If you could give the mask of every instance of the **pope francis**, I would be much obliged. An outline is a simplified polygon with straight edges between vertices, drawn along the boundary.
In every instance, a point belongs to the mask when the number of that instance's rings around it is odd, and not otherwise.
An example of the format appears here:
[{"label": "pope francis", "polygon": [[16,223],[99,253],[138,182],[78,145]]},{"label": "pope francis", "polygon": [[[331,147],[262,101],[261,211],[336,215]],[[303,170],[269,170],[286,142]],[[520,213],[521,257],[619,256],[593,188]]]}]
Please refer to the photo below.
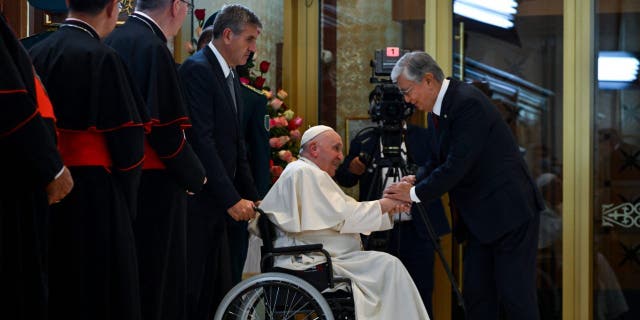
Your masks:
[{"label": "pope francis", "polygon": [[[374,201],[358,202],[344,193],[332,178],[343,159],[341,138],[332,128],[325,126],[316,126],[306,130],[301,140],[300,159],[289,164],[259,205],[277,227],[276,247],[322,243],[331,256],[335,276],[351,278],[357,319],[430,319],[417,290],[406,269],[398,259],[386,253],[373,251],[362,251],[359,234],[392,228],[390,213],[406,209],[407,204],[386,198]],[[295,257],[277,257],[276,266],[292,269],[305,269],[325,261],[323,257],[311,254]]]}]

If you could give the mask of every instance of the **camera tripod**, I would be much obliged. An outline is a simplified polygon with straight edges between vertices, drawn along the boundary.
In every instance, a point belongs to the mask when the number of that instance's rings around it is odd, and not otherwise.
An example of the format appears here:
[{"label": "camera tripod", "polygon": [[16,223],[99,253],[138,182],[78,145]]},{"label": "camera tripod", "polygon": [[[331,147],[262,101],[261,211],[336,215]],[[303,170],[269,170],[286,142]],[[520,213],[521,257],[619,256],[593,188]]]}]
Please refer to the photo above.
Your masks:
[{"label": "camera tripod", "polygon": [[[410,171],[408,166],[401,154],[394,153],[390,156],[381,150],[380,157],[370,160],[373,171],[373,175],[366,199],[375,199],[371,197],[377,195],[376,199],[381,197],[383,191],[390,179],[394,183],[400,181],[402,177],[407,176]],[[450,267],[444,256],[440,242],[440,239],[435,232],[425,209],[423,203],[413,203],[414,206],[417,206],[420,218],[426,226],[426,230],[428,237],[431,241],[440,259],[457,298],[458,305],[462,310],[464,315],[466,313],[464,302],[461,292],[454,277]],[[373,193],[375,187],[381,181],[380,187],[378,191],[375,195]],[[382,177],[384,168],[388,168],[386,174]],[[401,148],[397,148],[401,152],[405,152]]]}]

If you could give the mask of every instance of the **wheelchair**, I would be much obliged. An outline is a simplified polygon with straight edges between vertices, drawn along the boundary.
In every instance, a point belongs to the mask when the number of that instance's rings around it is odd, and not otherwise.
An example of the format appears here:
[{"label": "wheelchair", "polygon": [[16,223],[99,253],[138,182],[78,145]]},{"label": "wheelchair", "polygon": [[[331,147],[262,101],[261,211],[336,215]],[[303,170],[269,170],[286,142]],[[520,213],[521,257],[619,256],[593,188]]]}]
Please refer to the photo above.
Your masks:
[{"label": "wheelchair", "polygon": [[[355,320],[355,311],[350,278],[334,278],[329,252],[323,249],[323,244],[317,244],[274,248],[273,244],[276,236],[275,226],[261,209],[255,208],[260,214],[257,221],[263,243],[261,250],[261,274],[242,281],[230,290],[222,300],[214,316],[214,320],[243,320],[247,319],[292,320],[310,319],[341,320]],[[292,270],[273,266],[275,257],[284,255],[293,256],[305,253],[322,253],[326,258],[326,262],[305,270]],[[341,283],[346,285],[347,291],[335,287]]]}]

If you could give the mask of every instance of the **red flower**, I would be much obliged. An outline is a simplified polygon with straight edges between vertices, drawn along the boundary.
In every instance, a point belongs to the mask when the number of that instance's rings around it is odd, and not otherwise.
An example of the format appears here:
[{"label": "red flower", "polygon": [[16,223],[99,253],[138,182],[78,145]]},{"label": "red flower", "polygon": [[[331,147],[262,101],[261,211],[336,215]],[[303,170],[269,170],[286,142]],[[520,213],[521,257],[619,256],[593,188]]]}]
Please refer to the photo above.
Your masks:
[{"label": "red flower", "polygon": [[206,9],[195,9],[194,12],[195,17],[199,20],[202,21],[205,19],[205,15]]},{"label": "red flower", "polygon": [[270,169],[272,176],[272,182],[276,183],[275,182],[282,173],[283,171],[283,167],[276,165],[277,166],[272,166]]},{"label": "red flower", "polygon": [[289,130],[293,130],[297,129],[302,125],[303,121],[304,120],[300,117],[298,116],[289,121],[288,124],[288,128]]},{"label": "red flower", "polygon": [[258,89],[262,89],[266,81],[265,77],[259,76],[255,78],[254,87]]},{"label": "red flower", "polygon": [[299,141],[301,138],[301,134],[299,130],[297,129],[293,130],[292,129],[289,133],[290,135],[292,140]]},{"label": "red flower", "polygon": [[268,61],[262,61],[259,66],[260,70],[261,73],[265,73],[268,72],[270,64]]},{"label": "red flower", "polygon": [[250,80],[249,79],[244,77],[240,77],[239,79],[241,83],[245,85],[249,85],[250,84]]}]

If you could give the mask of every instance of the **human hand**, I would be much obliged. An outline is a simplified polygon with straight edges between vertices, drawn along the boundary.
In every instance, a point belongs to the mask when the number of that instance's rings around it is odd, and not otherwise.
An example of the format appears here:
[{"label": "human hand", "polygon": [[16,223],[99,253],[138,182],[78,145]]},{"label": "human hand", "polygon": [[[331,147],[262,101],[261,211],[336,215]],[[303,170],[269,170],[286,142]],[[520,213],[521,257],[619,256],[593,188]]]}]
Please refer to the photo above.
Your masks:
[{"label": "human hand", "polygon": [[361,161],[359,157],[355,157],[349,164],[349,172],[356,175],[361,175],[365,172],[366,168],[366,165]]},{"label": "human hand", "polygon": [[251,219],[255,216],[254,204],[251,200],[242,199],[227,210],[228,214],[236,221],[247,221]]},{"label": "human hand", "polygon": [[410,189],[414,186],[407,182],[402,181],[393,184],[388,187],[384,190],[384,197],[405,202],[410,204],[412,201],[410,195]]},{"label": "human hand", "polygon": [[392,214],[401,212],[405,212],[409,211],[411,205],[409,203],[393,199],[387,198],[383,198],[379,200],[383,214],[386,213]]},{"label": "human hand", "polygon": [[400,181],[402,182],[406,182],[412,184],[410,185],[415,185],[416,179],[415,175],[409,175],[402,177]]},{"label": "human hand", "polygon": [[46,191],[48,198],[48,203],[51,204],[60,202],[72,189],[74,184],[71,174],[66,165],[63,169],[62,174],[57,178],[49,183],[46,187]]}]

